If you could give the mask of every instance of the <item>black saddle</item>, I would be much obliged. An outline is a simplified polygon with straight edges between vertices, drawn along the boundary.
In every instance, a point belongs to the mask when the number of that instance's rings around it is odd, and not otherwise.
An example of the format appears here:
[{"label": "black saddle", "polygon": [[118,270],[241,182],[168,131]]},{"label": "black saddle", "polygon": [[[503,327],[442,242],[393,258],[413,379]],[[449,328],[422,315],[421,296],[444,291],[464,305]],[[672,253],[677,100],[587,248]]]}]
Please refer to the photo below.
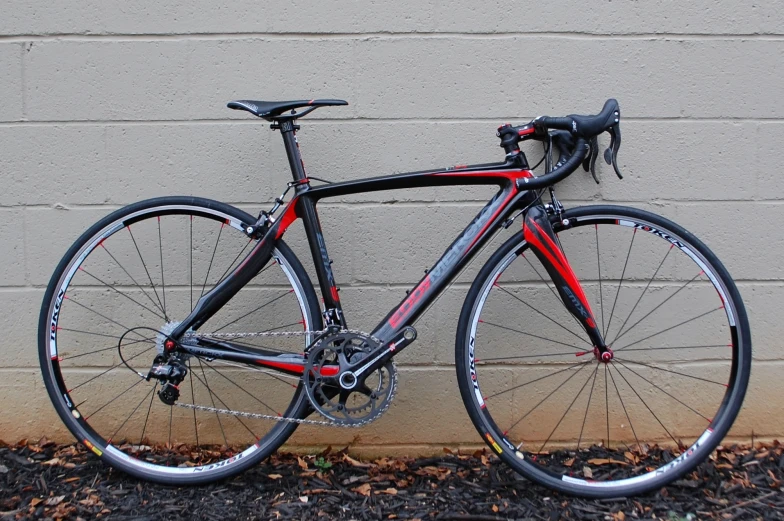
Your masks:
[{"label": "black saddle", "polygon": [[311,100],[281,101],[265,101],[243,100],[232,101],[227,104],[228,108],[236,110],[244,110],[250,112],[256,116],[266,119],[270,121],[281,117],[283,113],[301,107],[309,107],[309,109],[300,113],[295,117],[301,117],[315,109],[322,106],[333,106],[348,105],[347,101],[335,99],[313,99]]}]

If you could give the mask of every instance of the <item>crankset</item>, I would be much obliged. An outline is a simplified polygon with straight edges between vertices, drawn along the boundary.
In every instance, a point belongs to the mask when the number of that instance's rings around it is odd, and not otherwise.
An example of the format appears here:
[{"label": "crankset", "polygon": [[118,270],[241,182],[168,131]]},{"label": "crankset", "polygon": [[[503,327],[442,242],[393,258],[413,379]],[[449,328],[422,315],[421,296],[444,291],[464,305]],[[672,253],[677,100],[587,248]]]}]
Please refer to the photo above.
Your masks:
[{"label": "crankset", "polygon": [[[303,385],[314,409],[333,423],[345,426],[352,426],[370,423],[379,417],[386,411],[394,397],[397,381],[397,371],[391,360],[363,378],[359,378],[349,369],[364,360],[379,344],[368,336],[349,332],[340,332],[323,338],[308,352],[303,377]],[[333,371],[336,366],[340,368],[338,372]]]}]

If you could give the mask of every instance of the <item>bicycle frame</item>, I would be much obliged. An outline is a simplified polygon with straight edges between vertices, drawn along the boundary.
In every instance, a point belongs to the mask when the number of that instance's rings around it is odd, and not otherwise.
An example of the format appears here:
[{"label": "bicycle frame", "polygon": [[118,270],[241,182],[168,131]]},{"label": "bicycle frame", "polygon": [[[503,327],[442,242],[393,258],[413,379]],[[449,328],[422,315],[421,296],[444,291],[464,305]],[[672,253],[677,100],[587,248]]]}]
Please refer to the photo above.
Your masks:
[{"label": "bicycle frame", "polygon": [[[289,119],[272,126],[281,130],[294,180],[295,194],[285,206],[277,219],[268,218],[258,230],[250,223],[243,224],[249,236],[263,232],[255,247],[235,270],[199,300],[194,310],[170,335],[176,339],[190,329],[196,330],[228,301],[269,262],[274,248],[289,226],[297,219],[302,219],[323,298],[325,325],[338,329],[347,327],[317,211],[317,203],[322,199],[360,193],[431,186],[498,185],[499,190],[447,249],[441,257],[400,303],[374,328],[371,335],[380,341],[380,346],[366,358],[369,362],[360,371],[366,374],[382,365],[415,338],[416,334],[411,325],[441,293],[514,211],[526,208],[536,202],[539,194],[518,188],[518,179],[532,177],[524,154],[509,155],[506,162],[470,166],[466,165],[334,183],[312,187],[306,175],[295,135],[296,127]],[[305,357],[282,360],[279,353],[205,339],[197,346],[182,346],[185,351],[199,355],[260,365],[291,374],[303,374]],[[557,286],[569,287],[570,296],[577,295],[584,306],[564,302],[580,321],[595,332],[595,323],[579,283],[562,255],[553,262],[552,255],[542,257],[544,263],[557,264],[550,274],[562,279],[563,284],[554,278]],[[551,230],[543,207],[544,227]],[[539,252],[538,245],[532,243],[532,248]],[[548,240],[546,234],[538,240]],[[598,346],[604,344],[598,336]]]}]

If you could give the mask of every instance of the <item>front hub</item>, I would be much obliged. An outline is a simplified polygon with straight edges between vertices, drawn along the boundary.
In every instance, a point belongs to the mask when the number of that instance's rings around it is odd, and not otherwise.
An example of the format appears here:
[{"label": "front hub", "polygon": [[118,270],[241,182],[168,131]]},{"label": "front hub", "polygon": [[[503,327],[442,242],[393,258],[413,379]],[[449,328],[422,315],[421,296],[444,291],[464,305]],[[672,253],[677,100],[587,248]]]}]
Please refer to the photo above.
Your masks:
[{"label": "front hub", "polygon": [[614,357],[614,353],[610,348],[602,346],[603,347],[594,347],[594,354],[598,361],[602,362],[606,364],[610,362]]}]

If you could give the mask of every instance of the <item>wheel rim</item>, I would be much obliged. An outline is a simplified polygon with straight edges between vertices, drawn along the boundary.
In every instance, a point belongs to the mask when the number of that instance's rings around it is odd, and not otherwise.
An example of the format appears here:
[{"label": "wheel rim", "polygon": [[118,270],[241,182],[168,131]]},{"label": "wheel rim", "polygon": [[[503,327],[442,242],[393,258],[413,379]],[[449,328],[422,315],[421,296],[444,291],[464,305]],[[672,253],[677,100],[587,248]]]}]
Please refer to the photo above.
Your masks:
[{"label": "wheel rim", "polygon": [[[139,374],[146,375],[165,335],[187,315],[197,301],[243,260],[252,247],[237,217],[200,206],[168,205],[136,211],[106,226],[86,242],[62,273],[49,306],[46,345],[48,367],[70,429],[97,455],[107,454],[132,467],[165,475],[206,474],[222,472],[273,443],[290,424],[279,421],[168,406],[159,399],[160,382],[140,378]],[[301,353],[311,339],[303,332],[313,330],[303,289],[289,261],[276,249],[271,263],[198,331],[218,333],[300,331],[300,336],[235,339],[251,347],[265,347],[284,352]],[[233,411],[258,413],[279,417],[296,413],[303,400],[298,378],[230,362],[187,357],[188,374],[180,384],[180,402]]]},{"label": "wheel rim", "polygon": [[523,242],[497,264],[480,290],[469,324],[466,371],[473,384],[473,400],[480,411],[490,444],[525,475],[563,489],[640,488],[667,481],[707,456],[729,427],[737,409],[730,406],[741,361],[734,303],[728,297],[730,292],[709,262],[681,237],[641,218],[610,214],[570,218],[554,227],[568,259],[585,289],[597,321],[615,357],[608,363],[599,362],[584,331],[563,307],[541,265]]}]

